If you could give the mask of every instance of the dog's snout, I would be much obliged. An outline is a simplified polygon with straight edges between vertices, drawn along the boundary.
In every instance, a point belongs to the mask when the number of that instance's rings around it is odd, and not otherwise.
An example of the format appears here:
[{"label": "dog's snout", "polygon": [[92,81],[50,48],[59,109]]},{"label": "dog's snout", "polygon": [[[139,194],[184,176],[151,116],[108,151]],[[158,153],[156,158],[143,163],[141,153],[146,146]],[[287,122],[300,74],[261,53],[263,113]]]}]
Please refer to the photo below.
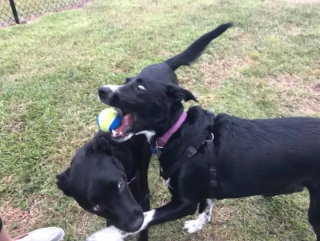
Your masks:
[{"label": "dog's snout", "polygon": [[139,230],[142,226],[144,219],[143,213],[139,213],[138,215],[135,215],[135,217],[126,228],[126,231],[131,232],[135,232]]},{"label": "dog's snout", "polygon": [[112,90],[108,87],[100,87],[98,90],[98,94],[101,100],[102,99],[108,99],[112,93]]}]

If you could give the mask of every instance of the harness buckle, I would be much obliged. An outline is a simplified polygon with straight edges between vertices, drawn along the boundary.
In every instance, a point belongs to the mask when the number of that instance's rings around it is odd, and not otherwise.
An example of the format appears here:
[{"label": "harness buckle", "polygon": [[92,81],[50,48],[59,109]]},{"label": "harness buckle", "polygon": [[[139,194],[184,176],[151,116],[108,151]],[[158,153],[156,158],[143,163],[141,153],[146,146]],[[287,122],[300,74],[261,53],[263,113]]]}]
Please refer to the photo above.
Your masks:
[{"label": "harness buckle", "polygon": [[190,146],[186,148],[184,152],[184,155],[188,158],[190,158],[194,156],[197,152],[197,150],[192,146]]},{"label": "harness buckle", "polygon": [[215,168],[211,167],[210,170],[210,186],[213,187],[217,187],[218,183],[217,178],[217,172]]},{"label": "harness buckle", "polygon": [[210,180],[210,187],[214,187],[212,188],[217,187],[218,183],[216,180]]}]

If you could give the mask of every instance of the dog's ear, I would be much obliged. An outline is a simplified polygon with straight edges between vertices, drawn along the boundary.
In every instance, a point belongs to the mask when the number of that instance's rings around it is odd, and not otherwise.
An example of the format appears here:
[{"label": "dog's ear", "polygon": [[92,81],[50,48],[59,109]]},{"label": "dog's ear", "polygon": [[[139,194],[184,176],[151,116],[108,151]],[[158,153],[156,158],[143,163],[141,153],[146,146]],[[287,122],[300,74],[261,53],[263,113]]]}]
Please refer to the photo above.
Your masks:
[{"label": "dog's ear", "polygon": [[61,173],[56,176],[57,180],[57,185],[60,190],[62,190],[65,195],[70,196],[70,187],[69,182],[71,170],[71,168],[70,167],[65,170],[65,171]]},{"label": "dog's ear", "polygon": [[187,102],[188,101],[193,100],[197,102],[198,102],[194,95],[189,91],[185,89],[175,85],[167,85],[166,93],[168,97],[173,98],[175,102],[180,102],[183,100]]}]

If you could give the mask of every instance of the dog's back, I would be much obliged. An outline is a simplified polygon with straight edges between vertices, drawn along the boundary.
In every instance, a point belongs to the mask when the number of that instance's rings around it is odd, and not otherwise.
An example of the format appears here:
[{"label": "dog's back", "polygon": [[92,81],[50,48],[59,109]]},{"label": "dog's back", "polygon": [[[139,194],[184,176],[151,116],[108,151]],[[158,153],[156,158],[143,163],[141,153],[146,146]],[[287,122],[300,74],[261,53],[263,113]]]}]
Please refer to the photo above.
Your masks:
[{"label": "dog's back", "polygon": [[[217,153],[217,161],[219,166],[221,181],[226,188],[223,188],[226,196],[248,196],[268,193],[273,188],[275,192],[278,190],[289,189],[293,186],[307,186],[309,182],[318,177],[320,173],[320,119],[312,118],[298,117],[275,119],[246,120],[226,115],[218,115],[214,124],[215,137],[218,139],[216,147]],[[232,190],[228,188],[229,185],[233,186]],[[245,194],[242,190],[248,190]],[[238,190],[242,191],[240,195]]]}]

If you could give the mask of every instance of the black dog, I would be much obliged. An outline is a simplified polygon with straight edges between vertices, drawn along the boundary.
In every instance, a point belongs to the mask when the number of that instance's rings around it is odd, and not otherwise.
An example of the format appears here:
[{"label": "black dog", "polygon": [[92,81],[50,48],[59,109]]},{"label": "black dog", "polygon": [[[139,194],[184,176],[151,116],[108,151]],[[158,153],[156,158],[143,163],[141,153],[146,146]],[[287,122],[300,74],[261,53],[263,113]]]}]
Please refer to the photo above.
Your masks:
[{"label": "black dog", "polygon": [[[155,81],[139,76],[118,87],[112,87],[104,86],[99,89],[100,100],[105,104],[120,108],[129,116],[131,120],[122,133],[114,133],[113,138],[120,141],[142,133],[146,134],[151,146],[155,147],[160,163],[163,177],[167,180],[172,197],[171,201],[164,206],[145,213],[144,223],[138,232],[153,225],[178,219],[195,213],[198,203],[200,215],[197,220],[192,220],[185,223],[184,229],[191,233],[199,231],[210,218],[214,199],[237,198],[258,195],[265,195],[270,196],[291,193],[297,188],[305,187],[309,190],[310,196],[309,221],[320,241],[320,119],[302,117],[290,118],[248,120],[221,114],[216,116],[200,107],[192,107],[185,114],[181,101],[197,100],[192,93],[180,87]],[[194,43],[183,53],[165,62],[173,71],[181,65],[186,65],[199,56],[205,45],[213,35],[217,36],[226,30],[230,25],[226,24],[205,35]],[[89,237],[88,240],[100,241],[105,240],[121,240],[129,234],[113,228],[106,228]]]},{"label": "black dog", "polygon": [[[79,149],[71,162],[71,166],[62,173],[57,176],[57,185],[66,195],[74,198],[83,209],[90,212],[107,219],[108,224],[129,232],[137,231],[143,223],[143,211],[150,210],[149,192],[147,175],[149,163],[151,155],[150,148],[144,136],[138,136],[125,142],[121,143],[111,140],[110,135],[99,131],[92,140]],[[139,234],[139,241],[148,241],[148,231],[145,230]]]},{"label": "black dog", "polygon": [[[129,232],[137,231],[141,226],[143,221],[142,216],[142,212],[137,203],[141,205],[144,212],[150,210],[150,205],[147,172],[151,154],[149,145],[143,136],[135,137],[133,141],[118,143],[110,139],[110,135],[99,132],[93,139],[78,150],[69,168],[57,176],[58,182],[58,186],[65,194],[74,198],[79,204],[84,209],[107,219],[109,225],[111,224],[120,229]],[[139,73],[139,77],[168,84],[179,85],[178,80],[175,74],[165,62],[148,66]],[[118,184],[122,189],[122,185],[127,186],[124,181],[126,176],[128,181],[135,177],[134,181],[130,183],[130,191],[126,186],[121,192],[117,193],[114,187]],[[122,125],[117,129],[119,133],[126,130],[126,125],[130,119],[130,114],[123,117]],[[139,234],[139,240],[144,241],[148,239],[147,231]],[[130,82],[131,78],[127,78],[125,82]],[[135,198],[136,202],[132,199],[132,193]],[[121,182],[121,186],[118,182],[122,176]],[[138,173],[131,173],[136,169]],[[130,138],[122,138],[122,141]],[[143,132],[139,134],[149,134]]]},{"label": "black dog", "polygon": [[[126,124],[119,132],[113,131],[113,138],[119,142],[130,139],[134,135],[145,134],[148,140],[155,134],[155,128],[162,128],[162,126],[173,125],[172,115],[179,111],[183,105],[178,101],[171,101],[174,99],[181,100],[183,93],[176,93],[175,89],[178,85],[178,80],[174,71],[183,65],[190,65],[199,57],[209,43],[214,39],[219,36],[233,25],[229,23],[221,25],[217,28],[199,38],[183,52],[176,56],[161,63],[148,66],[135,77],[127,78],[125,84],[121,86],[113,85],[108,85],[99,89],[99,97],[101,101],[111,106],[116,106],[123,111]],[[126,95],[119,97],[117,93],[121,93],[124,85],[126,89]],[[151,100],[146,102],[145,95],[148,89],[148,96]],[[152,89],[153,84],[161,89]],[[169,98],[169,101],[163,101]],[[145,129],[146,126],[151,129]],[[175,97],[175,94],[180,95]],[[160,126],[157,124],[161,122]],[[160,132],[167,130],[164,129]]]}]

